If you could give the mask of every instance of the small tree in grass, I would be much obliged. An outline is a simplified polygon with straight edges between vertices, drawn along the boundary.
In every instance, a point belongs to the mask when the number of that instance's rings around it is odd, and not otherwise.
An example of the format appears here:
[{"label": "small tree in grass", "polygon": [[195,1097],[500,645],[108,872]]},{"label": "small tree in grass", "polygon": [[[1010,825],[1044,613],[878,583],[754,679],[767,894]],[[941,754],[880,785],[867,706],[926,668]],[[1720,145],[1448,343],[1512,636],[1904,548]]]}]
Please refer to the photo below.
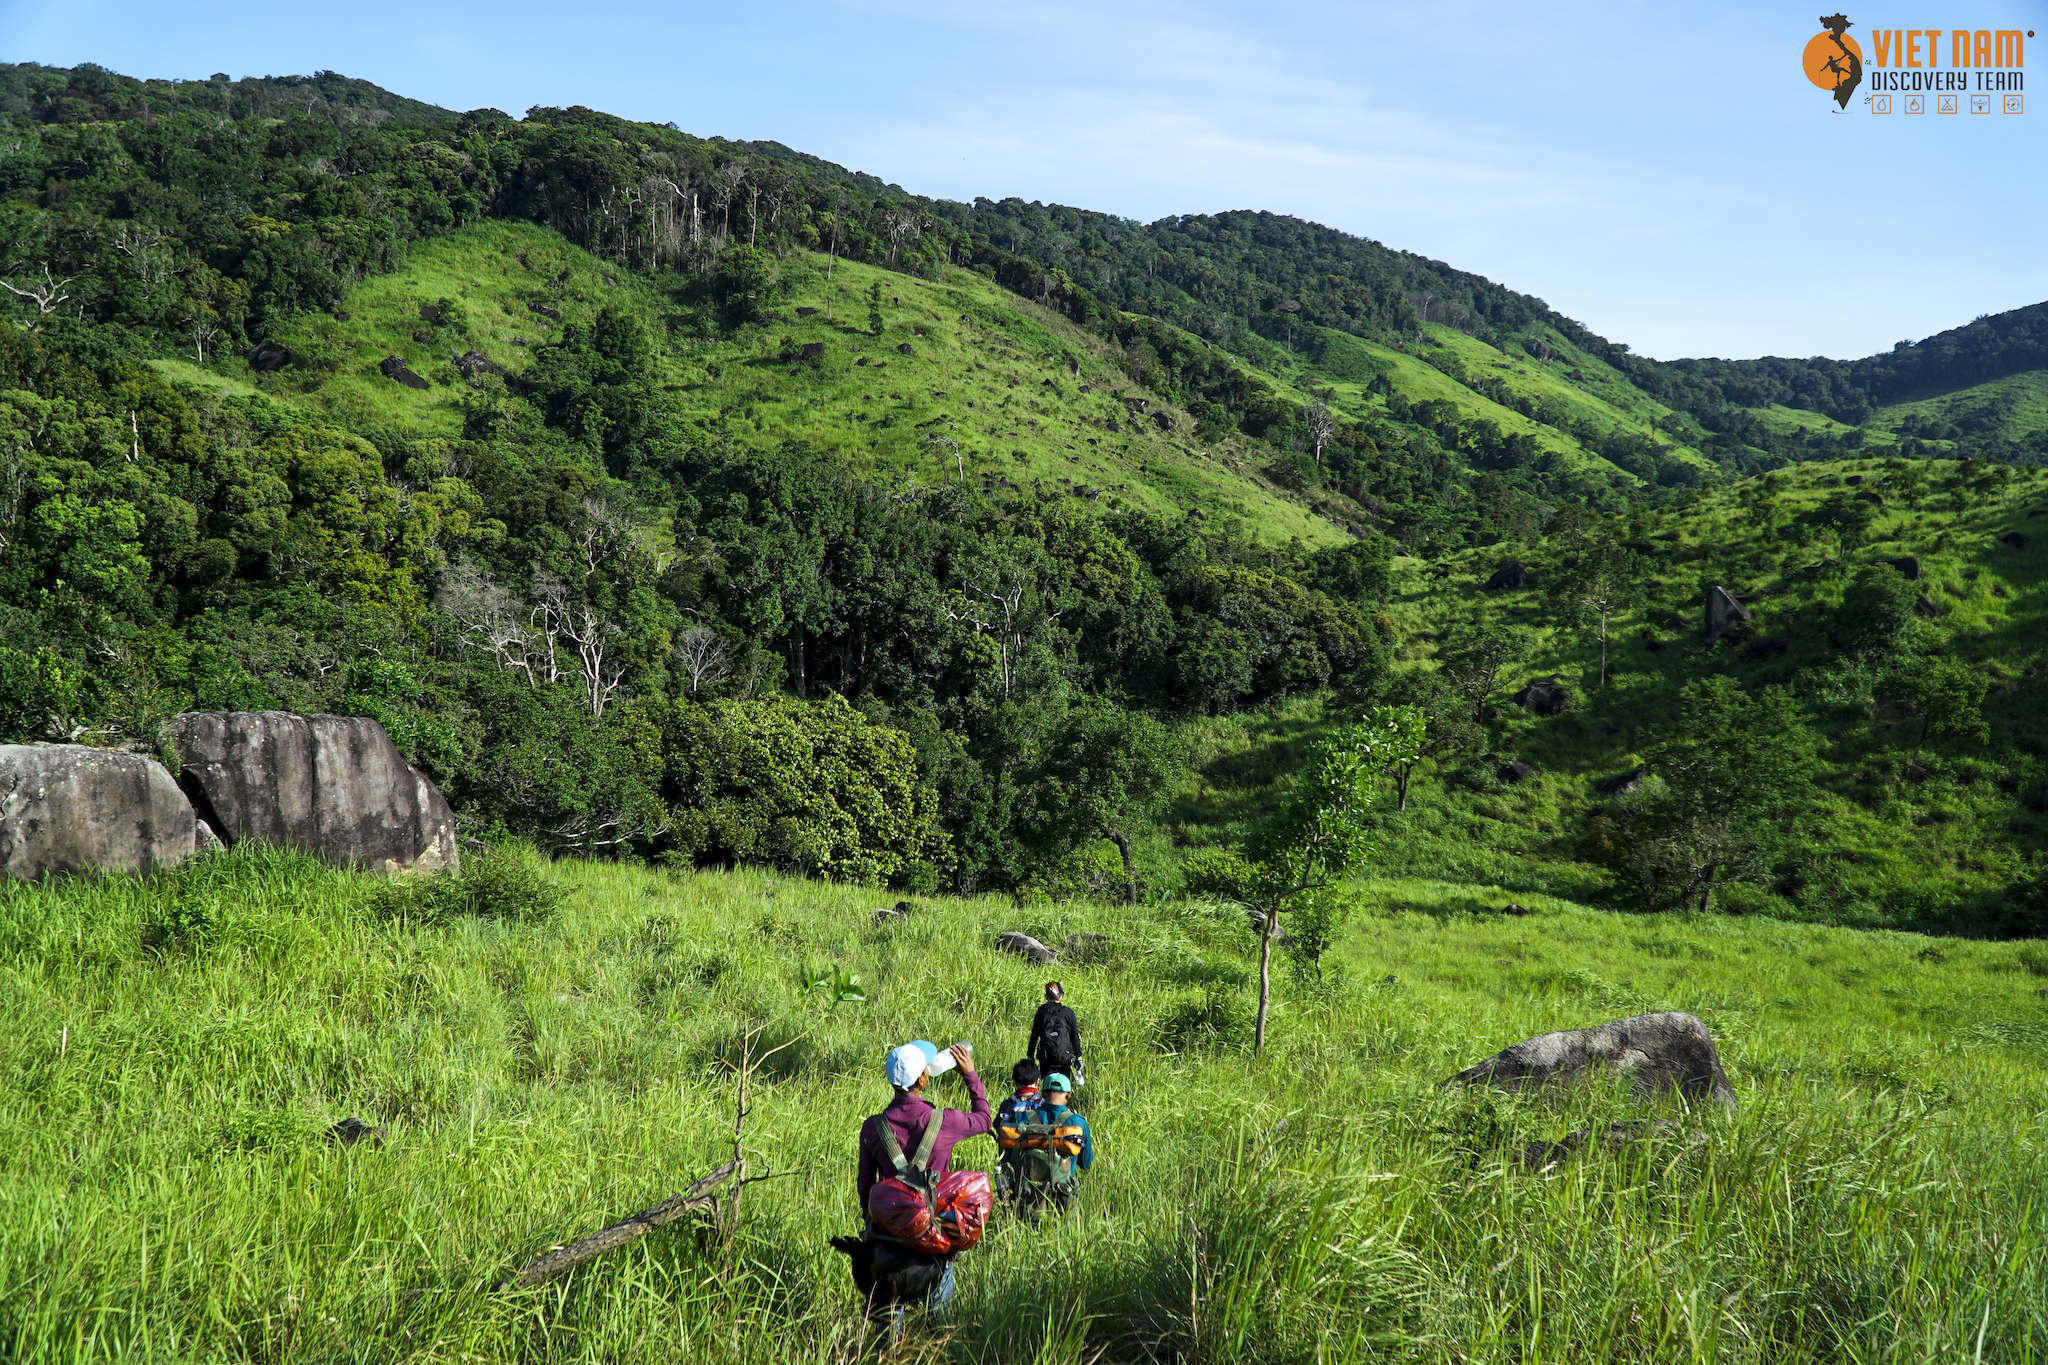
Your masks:
[{"label": "small tree in grass", "polygon": [[1411,707],[1376,707],[1361,723],[1339,730],[1319,745],[1295,792],[1281,810],[1254,830],[1241,852],[1199,855],[1186,865],[1188,889],[1234,900],[1247,909],[1260,936],[1258,1004],[1254,1034],[1254,1052],[1263,1052],[1269,1010],[1271,953],[1285,914],[1303,903],[1303,898],[1325,895],[1347,874],[1372,858],[1377,850],[1362,817],[1375,800],[1379,777],[1400,764],[1412,763],[1425,735],[1422,713]]},{"label": "small tree in grass", "polygon": [[1126,900],[1136,905],[1139,894],[1134,861],[1133,838],[1148,825],[1187,766],[1187,749],[1159,720],[1107,706],[1088,706],[1072,710],[1046,742],[1037,771],[1038,808],[1032,818],[1034,841],[1063,858],[1090,839],[1108,839],[1117,846],[1123,863]]},{"label": "small tree in grass", "polygon": [[1597,637],[1600,651],[1599,686],[1605,687],[1610,621],[1642,603],[1649,565],[1644,557],[1622,545],[1590,540],[1582,542],[1556,565],[1549,600],[1550,610],[1560,625]]},{"label": "small tree in grass", "polygon": [[1442,675],[1465,696],[1471,706],[1474,722],[1484,722],[1486,706],[1504,671],[1528,655],[1527,633],[1514,627],[1481,623],[1454,635],[1439,652],[1439,669]]},{"label": "small tree in grass", "polygon": [[1981,706],[1988,689],[1988,680],[1982,673],[1948,656],[1927,654],[1915,660],[1896,676],[1895,683],[1917,718],[1918,728],[1910,762],[1916,764],[1929,737],[1941,735],[1957,735],[1983,743],[1989,740],[1989,730],[1982,718]]},{"label": "small tree in grass", "polygon": [[1765,877],[1774,851],[1796,837],[1800,812],[1810,807],[1810,780],[1817,763],[1817,740],[1787,689],[1768,687],[1751,696],[1725,674],[1690,683],[1682,692],[1678,717],[1663,727],[1646,757],[1657,780],[1639,799],[1623,835],[1608,856],[1623,880],[1648,908],[1686,906],[1706,913],[1718,888]]}]

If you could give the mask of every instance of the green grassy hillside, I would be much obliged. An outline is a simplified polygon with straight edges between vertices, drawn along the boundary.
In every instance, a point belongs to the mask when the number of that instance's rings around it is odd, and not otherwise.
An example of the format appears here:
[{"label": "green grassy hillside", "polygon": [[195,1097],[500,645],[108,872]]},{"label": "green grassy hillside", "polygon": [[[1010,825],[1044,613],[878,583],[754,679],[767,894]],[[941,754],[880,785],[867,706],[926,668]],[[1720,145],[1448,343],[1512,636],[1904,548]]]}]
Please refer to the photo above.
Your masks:
[{"label": "green grassy hillside", "polygon": [[[1399,626],[1403,667],[1429,671],[1446,639],[1483,623],[1519,632],[1529,652],[1504,673],[1491,699],[1483,754],[1444,763],[1412,792],[1409,812],[1383,815],[1388,860],[1419,875],[1496,882],[1515,889],[1597,897],[1608,882],[1585,857],[1588,818],[1617,808],[1594,784],[1637,768],[1649,737],[1670,722],[1686,683],[1728,672],[1750,689],[1786,685],[1813,704],[1825,769],[1809,824],[1772,882],[1732,893],[1731,908],[1873,925],[1971,921],[1996,914],[2017,867],[2048,852],[2048,786],[2039,759],[2048,742],[2048,511],[2048,479],[2023,475],[1993,489],[1971,485],[1965,468],[1887,459],[1816,464],[1715,488],[1630,524],[1653,575],[1645,604],[1609,623],[1608,686],[1597,687],[1598,642],[1560,627],[1543,597],[1557,544],[1541,537],[1456,554],[1434,564],[1400,559],[1388,613]],[[1996,741],[1923,750],[1918,781],[1904,780],[1915,727],[1845,657],[1840,638],[1843,597],[1861,566],[1906,556],[1919,560],[1919,610],[1953,654],[1989,679],[1984,711]],[[1187,848],[1233,839],[1276,802],[1310,742],[1329,722],[1327,708],[1305,703],[1248,720],[1197,726],[1199,770],[1176,807],[1171,839]],[[1866,489],[1886,500],[1865,541],[1846,559],[1799,521],[1828,498]],[[1753,611],[1740,639],[1702,647],[1703,585],[1725,586]],[[1541,719],[1509,701],[1528,680],[1562,678],[1574,697],[1566,714]],[[1507,561],[1529,566],[1529,588],[1488,592],[1483,584]],[[1508,759],[1534,764],[1538,777],[1502,780]]]},{"label": "green grassy hillside", "polygon": [[[735,444],[771,449],[792,440],[831,455],[852,471],[911,488],[965,476],[997,499],[1025,486],[1079,494],[1106,505],[1184,517],[1191,509],[1238,521],[1260,539],[1336,543],[1344,533],[1255,466],[1194,437],[1188,413],[1121,373],[1113,348],[1058,316],[966,270],[928,281],[863,264],[804,254],[781,263],[785,279],[765,317],[736,334],[702,333],[688,281],[622,274],[542,228],[491,222],[459,230],[416,249],[397,273],[368,279],[344,295],[337,316],[312,312],[278,333],[295,362],[278,374],[257,377],[264,391],[347,424],[417,437],[459,436],[470,391],[455,366],[470,348],[517,375],[527,369],[529,350],[560,327],[530,304],[551,308],[566,322],[587,321],[603,308],[630,312],[667,340],[658,375],[685,420],[716,427]],[[382,374],[378,364],[394,354],[432,384],[420,392]],[[465,316],[460,328],[423,321],[420,308],[454,299]],[[878,283],[884,291],[882,334],[869,332],[868,293]],[[817,362],[792,362],[784,348],[814,342],[826,348]],[[173,362],[163,362],[168,377],[190,377]]]},{"label": "green grassy hillside", "polygon": [[[903,1038],[968,1039],[992,1075],[1020,1048],[1044,972],[987,946],[998,930],[1110,935],[1094,959],[1059,966],[1082,1022],[1098,1162],[1072,1215],[1032,1226],[1002,1220],[961,1263],[958,1304],[891,1358],[964,1361],[2033,1360],[2048,1347],[2048,1160],[2031,1134],[2048,1097],[2048,962],[2038,949],[1742,920],[1636,919],[1518,893],[1527,916],[1502,916],[1503,889],[1410,880],[1367,883],[1372,908],[1315,980],[1285,973],[1271,1051],[1244,1052],[1251,939],[1239,916],[1197,902],[1138,909],[930,899],[894,926],[872,926],[873,893],[751,873],[686,875],[564,862],[540,875],[566,898],[550,918],[519,865],[472,864],[498,917],[420,922],[417,893],[247,848],[153,879],[0,889],[0,1248],[0,1345],[9,1360],[853,1360],[860,1350],[855,1295],[826,1238],[856,1227],[851,1158],[859,1119],[885,1101],[878,1059]],[[1604,1090],[1520,1100],[1442,1090],[1444,1076],[1523,1036],[1669,1006],[1708,1020],[1741,1105],[1739,1116],[1685,1115],[1675,1135],[1537,1170],[1522,1149],[1592,1123],[1671,1113]],[[735,1064],[747,1033],[768,1049],[745,1130],[752,1171],[788,1175],[748,1189],[733,1245],[676,1225],[531,1293],[493,1292],[520,1263],[668,1195],[730,1156]],[[836,965],[859,976],[867,1001],[834,1007],[800,989],[800,969]],[[390,1128],[385,1146],[338,1149],[320,1135],[351,1115]],[[977,1138],[955,1159],[986,1166],[993,1150]]]}]

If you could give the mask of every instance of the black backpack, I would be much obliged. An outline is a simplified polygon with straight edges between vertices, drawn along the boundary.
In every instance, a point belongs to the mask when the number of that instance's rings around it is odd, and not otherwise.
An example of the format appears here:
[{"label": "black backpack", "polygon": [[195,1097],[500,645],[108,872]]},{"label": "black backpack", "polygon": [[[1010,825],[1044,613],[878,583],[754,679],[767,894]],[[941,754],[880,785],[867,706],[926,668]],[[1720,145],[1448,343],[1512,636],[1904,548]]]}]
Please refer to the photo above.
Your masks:
[{"label": "black backpack", "polygon": [[1040,1030],[1039,1052],[1049,1066],[1056,1069],[1070,1065],[1075,1055],[1074,1043],[1062,1007],[1050,1011]]}]

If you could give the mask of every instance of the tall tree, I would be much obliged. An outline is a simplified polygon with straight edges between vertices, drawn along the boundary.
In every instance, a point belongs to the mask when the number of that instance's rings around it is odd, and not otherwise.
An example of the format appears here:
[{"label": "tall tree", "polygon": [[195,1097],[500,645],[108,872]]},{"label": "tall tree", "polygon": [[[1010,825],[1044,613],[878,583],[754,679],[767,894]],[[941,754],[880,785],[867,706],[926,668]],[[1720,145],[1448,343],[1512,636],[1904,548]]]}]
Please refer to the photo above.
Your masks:
[{"label": "tall tree", "polygon": [[1269,1011],[1271,954],[1284,914],[1308,896],[1327,894],[1344,876],[1373,857],[1377,851],[1364,817],[1376,799],[1377,779],[1394,767],[1414,760],[1426,723],[1412,707],[1379,707],[1358,724],[1341,729],[1319,744],[1294,794],[1278,812],[1254,830],[1239,853],[1220,853],[1192,859],[1185,865],[1189,890],[1232,898],[1248,910],[1260,935],[1259,982],[1254,1051],[1263,1052]]},{"label": "tall tree", "polygon": [[1916,764],[1930,736],[1957,735],[1984,742],[1989,740],[1989,730],[1981,716],[1981,705],[1988,689],[1988,680],[1982,673],[1946,655],[1922,655],[1896,675],[1897,690],[1912,709],[1918,725],[1910,763]]},{"label": "tall tree", "polygon": [[1487,623],[1472,627],[1453,635],[1439,656],[1440,668],[1447,680],[1462,693],[1473,710],[1473,720],[1484,723],[1486,703],[1498,686],[1501,675],[1508,667],[1526,657],[1528,646],[1527,633],[1518,628]]},{"label": "tall tree", "polygon": [[1304,413],[1304,426],[1314,462],[1318,471],[1322,470],[1324,450],[1335,432],[1335,422],[1331,409],[1321,394],[1316,394]]},{"label": "tall tree", "polygon": [[1656,779],[1618,844],[1618,869],[1647,903],[1689,905],[1706,912],[1717,888],[1762,877],[1774,849],[1792,834],[1816,759],[1817,741],[1788,690],[1772,686],[1752,696],[1728,675],[1716,675],[1687,685],[1677,718],[1663,728],[1645,756]]},{"label": "tall tree", "polygon": [[1650,567],[1644,557],[1623,545],[1602,541],[1579,541],[1552,567],[1548,601],[1553,618],[1564,628],[1594,634],[1600,650],[1599,685],[1604,688],[1610,622],[1642,602]]},{"label": "tall tree", "polygon": [[1897,568],[1885,562],[1860,569],[1845,594],[1841,612],[1843,642],[1855,648],[1888,654],[1908,639],[1914,625],[1919,592]]},{"label": "tall tree", "polygon": [[1034,778],[1038,843],[1061,857],[1089,839],[1106,838],[1116,845],[1123,859],[1128,903],[1137,904],[1138,890],[1133,851],[1134,837],[1149,825],[1187,765],[1186,748],[1162,723],[1146,715],[1126,711],[1105,703],[1075,708],[1048,738]]},{"label": "tall tree", "polygon": [[1467,711],[1464,696],[1439,672],[1416,670],[1397,676],[1384,693],[1390,704],[1411,708],[1424,718],[1424,734],[1413,756],[1394,764],[1390,770],[1397,796],[1397,810],[1405,810],[1413,773],[1422,760],[1429,759],[1441,764],[1458,756],[1479,751],[1485,744],[1485,732]]}]

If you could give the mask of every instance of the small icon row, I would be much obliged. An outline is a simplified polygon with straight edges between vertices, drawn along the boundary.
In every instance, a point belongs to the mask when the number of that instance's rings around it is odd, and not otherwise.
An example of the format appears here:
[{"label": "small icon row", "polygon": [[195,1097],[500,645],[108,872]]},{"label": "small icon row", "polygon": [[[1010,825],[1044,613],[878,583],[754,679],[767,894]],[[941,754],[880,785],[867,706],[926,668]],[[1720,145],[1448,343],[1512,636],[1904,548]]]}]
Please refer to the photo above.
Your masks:
[{"label": "small icon row", "polygon": [[[2022,114],[2022,95],[2014,92],[2001,95],[1973,94],[1967,96],[1970,114],[1991,114],[1996,102],[2002,102],[2002,112],[2008,114]],[[1940,114],[1956,114],[1960,112],[1960,101],[1966,97],[1954,94],[1938,94],[1932,97],[1934,103],[1933,112]],[[1900,96],[1903,113],[1911,115],[1927,113],[1929,96],[1918,94]],[[1878,94],[1870,96],[1870,109],[1873,114],[1892,114],[1894,96],[1890,94]]]}]

